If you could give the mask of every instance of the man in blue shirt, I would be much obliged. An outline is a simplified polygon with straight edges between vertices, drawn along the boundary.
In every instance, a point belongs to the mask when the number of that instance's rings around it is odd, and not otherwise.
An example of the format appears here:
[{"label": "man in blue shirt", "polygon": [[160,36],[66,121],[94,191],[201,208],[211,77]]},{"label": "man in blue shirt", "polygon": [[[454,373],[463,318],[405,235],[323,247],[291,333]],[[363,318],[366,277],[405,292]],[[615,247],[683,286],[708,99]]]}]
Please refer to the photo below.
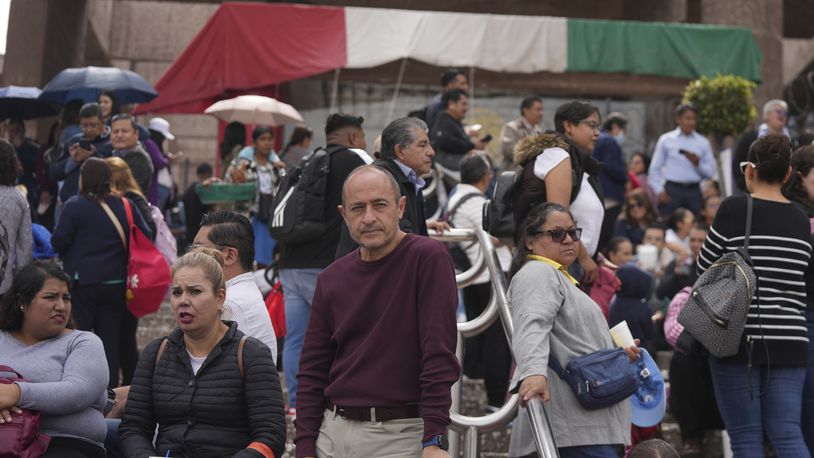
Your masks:
[{"label": "man in blue shirt", "polygon": [[606,118],[603,124],[602,130],[596,142],[592,156],[603,164],[602,170],[599,177],[604,197],[605,214],[603,220],[598,249],[603,251],[606,244],[613,235],[615,223],[623,207],[625,192],[625,186],[628,180],[627,169],[620,145],[624,138],[628,121],[626,117],[620,113],[610,113]]},{"label": "man in blue shirt", "polygon": [[658,140],[648,173],[648,183],[658,197],[659,212],[663,215],[669,215],[675,208],[684,207],[699,215],[703,196],[698,184],[704,179],[713,178],[716,173],[716,164],[709,141],[695,131],[697,113],[691,104],[680,104],[676,109],[676,120],[678,127],[674,130],[663,134]]}]

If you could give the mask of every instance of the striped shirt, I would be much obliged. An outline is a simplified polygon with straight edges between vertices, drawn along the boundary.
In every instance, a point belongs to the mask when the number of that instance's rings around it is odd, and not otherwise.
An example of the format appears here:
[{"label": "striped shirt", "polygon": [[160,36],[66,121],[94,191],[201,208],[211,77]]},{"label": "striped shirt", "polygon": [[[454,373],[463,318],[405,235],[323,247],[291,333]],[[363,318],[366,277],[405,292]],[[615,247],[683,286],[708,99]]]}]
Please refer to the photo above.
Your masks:
[{"label": "striped shirt", "polygon": [[[749,248],[749,253],[753,261],[758,279],[759,305],[757,300],[758,294],[753,296],[744,333],[744,342],[738,354],[730,359],[739,362],[747,362],[747,339],[754,341],[752,362],[756,364],[766,363],[767,350],[769,363],[773,365],[806,365],[808,358],[808,338],[804,312],[806,307],[806,285],[805,274],[811,254],[811,248],[808,218],[793,204],[765,200],[754,198],[753,217]],[[699,256],[698,267],[699,273],[705,271],[727,251],[733,251],[743,245],[744,240],[747,200],[745,195],[727,198],[720,207]]]}]

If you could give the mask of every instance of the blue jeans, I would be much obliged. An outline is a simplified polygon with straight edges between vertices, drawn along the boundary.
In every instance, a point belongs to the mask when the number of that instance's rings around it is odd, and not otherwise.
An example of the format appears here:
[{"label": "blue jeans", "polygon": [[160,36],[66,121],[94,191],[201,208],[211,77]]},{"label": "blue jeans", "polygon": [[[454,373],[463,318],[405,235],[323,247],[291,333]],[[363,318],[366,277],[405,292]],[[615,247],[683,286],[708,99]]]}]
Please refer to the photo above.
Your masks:
[{"label": "blue jeans", "polygon": [[301,349],[307,327],[318,274],[323,270],[318,268],[309,268],[307,269],[280,269],[280,279],[284,290],[286,322],[286,333],[283,350],[283,368],[288,395],[289,407],[296,407],[297,376]]},{"label": "blue jeans", "polygon": [[710,367],[716,399],[727,431],[731,439],[732,450],[735,458],[754,457],[764,457],[763,438],[764,432],[771,442],[778,457],[806,457],[810,456],[802,435],[800,423],[803,387],[806,371],[806,367],[782,366],[771,366],[767,372],[766,366],[754,366],[751,372],[751,383],[754,399],[750,397],[747,379],[748,370],[745,364],[722,363],[715,358],[710,357]]},{"label": "blue jeans", "polygon": [[803,435],[809,450],[814,450],[814,310],[807,310],[806,314],[809,342],[809,364],[807,370],[803,393],[802,419],[801,422]]}]

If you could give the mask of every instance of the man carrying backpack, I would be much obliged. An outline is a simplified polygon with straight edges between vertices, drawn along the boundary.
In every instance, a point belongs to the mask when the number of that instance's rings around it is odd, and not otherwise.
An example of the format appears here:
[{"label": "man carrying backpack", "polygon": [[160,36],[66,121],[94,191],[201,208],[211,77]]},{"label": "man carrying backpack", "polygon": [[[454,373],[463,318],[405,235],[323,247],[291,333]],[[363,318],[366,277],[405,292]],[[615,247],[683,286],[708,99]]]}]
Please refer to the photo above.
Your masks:
[{"label": "man carrying backpack", "polygon": [[[297,376],[301,348],[309,317],[317,276],[323,269],[333,262],[340,236],[341,220],[338,207],[341,203],[341,192],[343,183],[352,170],[362,165],[372,162],[372,158],[364,151],[366,144],[362,117],[345,114],[333,114],[328,117],[325,128],[328,173],[325,177],[322,205],[324,228],[316,237],[294,243],[282,241],[279,261],[280,277],[284,290],[287,333],[283,350],[283,361],[285,380],[289,395],[289,413],[294,415],[296,406]],[[309,167],[306,163],[301,180],[305,180]]]}]

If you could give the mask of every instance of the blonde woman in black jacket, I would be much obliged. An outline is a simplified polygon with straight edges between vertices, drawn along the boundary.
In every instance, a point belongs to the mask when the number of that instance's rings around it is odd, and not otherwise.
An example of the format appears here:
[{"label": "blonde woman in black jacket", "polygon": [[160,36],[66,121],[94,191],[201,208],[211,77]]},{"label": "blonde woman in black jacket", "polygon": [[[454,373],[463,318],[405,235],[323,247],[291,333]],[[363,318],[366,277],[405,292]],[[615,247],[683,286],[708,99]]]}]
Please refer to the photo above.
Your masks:
[{"label": "blonde woman in black jacket", "polygon": [[[147,346],[137,367],[119,431],[122,451],[126,457],[141,458],[153,456],[192,457],[238,457],[243,458],[280,457],[284,450],[286,429],[281,388],[271,353],[267,346],[237,330],[235,323],[220,321],[225,297],[222,253],[211,249],[199,248],[178,259],[172,270],[173,276],[171,303],[178,326],[168,337],[154,341]],[[157,424],[158,434],[153,447],[153,437]]]}]

